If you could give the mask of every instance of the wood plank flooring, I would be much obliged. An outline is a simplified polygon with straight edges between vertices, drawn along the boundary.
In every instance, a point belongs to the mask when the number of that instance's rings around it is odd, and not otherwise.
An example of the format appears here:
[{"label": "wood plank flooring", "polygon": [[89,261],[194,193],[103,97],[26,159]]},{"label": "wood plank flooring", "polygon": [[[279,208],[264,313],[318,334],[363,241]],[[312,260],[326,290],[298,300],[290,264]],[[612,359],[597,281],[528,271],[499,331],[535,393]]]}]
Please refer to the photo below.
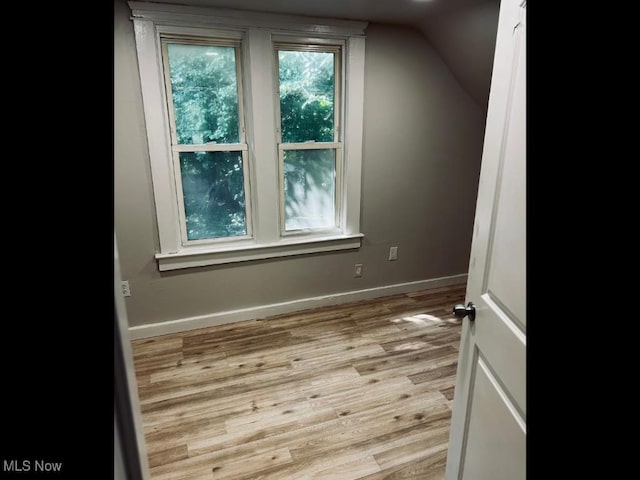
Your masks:
[{"label": "wood plank flooring", "polygon": [[410,479],[433,480],[444,478],[461,323],[451,315],[452,305],[464,302],[465,285],[440,288],[306,311],[134,341],[133,352],[152,480],[281,480],[318,479],[349,480]]}]

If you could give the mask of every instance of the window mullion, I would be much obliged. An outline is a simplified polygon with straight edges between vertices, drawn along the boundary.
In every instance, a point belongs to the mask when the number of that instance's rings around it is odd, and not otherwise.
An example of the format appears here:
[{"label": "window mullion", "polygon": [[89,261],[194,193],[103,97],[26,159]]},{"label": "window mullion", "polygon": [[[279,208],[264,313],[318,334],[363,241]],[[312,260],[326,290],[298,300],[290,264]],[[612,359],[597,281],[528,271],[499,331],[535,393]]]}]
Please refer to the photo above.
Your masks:
[{"label": "window mullion", "polygon": [[273,93],[274,75],[272,57],[271,34],[267,31],[259,29],[249,29],[247,36],[248,55],[244,56],[246,60],[245,69],[249,74],[246,79],[248,84],[245,98],[248,117],[253,120],[247,127],[247,137],[253,174],[251,179],[254,213],[254,235],[258,243],[276,242],[280,239],[279,226],[279,191],[277,145],[274,133],[276,129],[275,100]]},{"label": "window mullion", "polygon": [[347,234],[358,233],[360,228],[360,209],[363,123],[365,42],[365,38],[355,37],[349,37],[347,45],[347,57],[344,63],[345,74],[348,79],[343,93],[345,112],[349,112],[344,123],[345,143],[343,162],[343,173],[342,178],[347,188],[343,207],[342,217],[343,232]]}]

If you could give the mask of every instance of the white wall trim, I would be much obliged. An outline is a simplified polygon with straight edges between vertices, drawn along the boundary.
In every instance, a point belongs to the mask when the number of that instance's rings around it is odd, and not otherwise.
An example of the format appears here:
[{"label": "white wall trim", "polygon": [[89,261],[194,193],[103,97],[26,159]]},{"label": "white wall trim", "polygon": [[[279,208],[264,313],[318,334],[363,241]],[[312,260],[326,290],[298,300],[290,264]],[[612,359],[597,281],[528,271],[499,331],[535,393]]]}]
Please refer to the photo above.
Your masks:
[{"label": "white wall trim", "polygon": [[223,247],[214,252],[209,248],[200,249],[196,248],[190,249],[184,249],[176,253],[155,255],[158,262],[159,270],[164,271],[184,268],[205,266],[298,255],[361,248],[361,238],[365,235],[360,233],[352,235],[320,236],[283,239],[268,245],[236,243],[236,247]]},{"label": "white wall trim", "polygon": [[133,18],[151,20],[155,22],[175,25],[204,26],[209,27],[214,26],[225,27],[231,24],[235,26],[290,30],[311,34],[316,33],[325,34],[364,36],[368,22],[340,19],[281,14],[240,10],[228,8],[207,7],[161,4],[151,2],[129,1],[128,4],[131,9]]},{"label": "white wall trim", "polygon": [[[359,232],[362,173],[362,142],[365,39],[366,22],[277,15],[255,12],[131,1],[129,5],[132,13],[144,109],[160,248],[156,255],[159,270],[162,271],[313,253],[360,248],[363,234]],[[171,141],[170,111],[165,86],[161,34],[201,35],[239,40],[242,48],[242,70],[238,80],[239,96],[239,118],[244,118],[247,135],[243,150],[247,236],[186,241],[184,209],[178,162],[173,151],[194,151],[192,147],[175,147]],[[341,222],[323,233],[312,231],[296,231],[297,240],[281,230],[278,198],[282,198],[282,171],[278,169],[277,120],[273,117],[280,100],[276,82],[274,37],[327,45],[341,45],[347,63],[339,78],[346,84],[346,108],[340,108],[344,121],[340,129],[341,142],[346,154],[344,175],[340,160],[336,165],[336,212],[343,216]]]},{"label": "white wall trim", "polygon": [[261,318],[313,308],[341,304],[387,296],[452,285],[464,284],[467,280],[467,273],[450,276],[391,285],[328,295],[313,297],[261,306],[185,318],[152,324],[130,327],[129,331],[132,340],[147,338],[214,326]]}]

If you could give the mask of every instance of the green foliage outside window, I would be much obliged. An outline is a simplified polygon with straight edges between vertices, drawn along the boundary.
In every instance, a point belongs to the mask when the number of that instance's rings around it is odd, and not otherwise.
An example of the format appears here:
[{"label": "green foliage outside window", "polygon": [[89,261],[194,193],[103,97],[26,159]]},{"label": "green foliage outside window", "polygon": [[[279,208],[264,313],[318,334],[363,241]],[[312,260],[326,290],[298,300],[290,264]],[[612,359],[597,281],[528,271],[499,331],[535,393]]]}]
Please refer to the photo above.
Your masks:
[{"label": "green foliage outside window", "polygon": [[282,143],[293,143],[310,141],[323,142],[334,142],[334,54],[329,52],[285,51],[280,50],[279,55],[279,84],[282,139]]},{"label": "green foliage outside window", "polygon": [[[279,84],[282,143],[299,143],[311,141],[322,142],[334,142],[334,94],[335,90],[334,53],[311,51],[290,51],[280,50],[278,54],[279,66]],[[284,163],[285,227],[286,231],[308,228],[333,227],[335,219],[335,150],[304,150],[286,150]]]},{"label": "green foliage outside window", "polygon": [[194,240],[246,235],[245,203],[243,181],[242,156],[240,152],[181,152],[180,157],[185,213],[188,238]]},{"label": "green foliage outside window", "polygon": [[[190,145],[239,143],[239,125],[238,96],[235,51],[234,47],[169,44],[168,49],[171,84],[176,132],[178,144]],[[180,164],[187,235],[188,240],[195,240],[245,235],[247,233],[244,182],[241,152],[180,152]]]},{"label": "green foliage outside window", "polygon": [[239,142],[239,123],[235,51],[233,47],[169,44],[168,47],[171,84],[178,144],[235,143]]},{"label": "green foliage outside window", "polygon": [[[236,52],[234,47],[169,43],[167,47],[170,78],[177,143],[181,145],[226,144],[240,142]],[[181,152],[179,156],[188,240],[193,240],[247,235],[244,181],[241,151],[227,152]],[[334,53],[326,52],[282,51],[278,51],[282,143],[311,142],[334,142]],[[285,195],[287,228],[324,225],[332,214],[335,183],[335,159],[325,153],[314,154],[300,150],[289,150],[286,157],[285,172]],[[304,221],[306,205],[328,205],[310,221]],[[289,190],[294,183],[297,192]]]}]

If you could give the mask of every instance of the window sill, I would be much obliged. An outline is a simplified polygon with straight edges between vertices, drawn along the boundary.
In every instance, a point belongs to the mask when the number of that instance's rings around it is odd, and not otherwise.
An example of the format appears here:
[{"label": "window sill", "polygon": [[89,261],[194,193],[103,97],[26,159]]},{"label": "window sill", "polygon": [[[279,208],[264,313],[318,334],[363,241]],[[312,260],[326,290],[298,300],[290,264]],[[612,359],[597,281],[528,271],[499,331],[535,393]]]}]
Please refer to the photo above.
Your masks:
[{"label": "window sill", "polygon": [[299,239],[287,238],[275,243],[267,245],[261,244],[246,244],[213,249],[212,246],[187,249],[174,253],[159,253],[155,255],[160,271],[165,271],[204,266],[225,264],[273,258],[361,248],[361,239],[365,234],[358,233],[355,234],[325,237],[318,237]]}]

